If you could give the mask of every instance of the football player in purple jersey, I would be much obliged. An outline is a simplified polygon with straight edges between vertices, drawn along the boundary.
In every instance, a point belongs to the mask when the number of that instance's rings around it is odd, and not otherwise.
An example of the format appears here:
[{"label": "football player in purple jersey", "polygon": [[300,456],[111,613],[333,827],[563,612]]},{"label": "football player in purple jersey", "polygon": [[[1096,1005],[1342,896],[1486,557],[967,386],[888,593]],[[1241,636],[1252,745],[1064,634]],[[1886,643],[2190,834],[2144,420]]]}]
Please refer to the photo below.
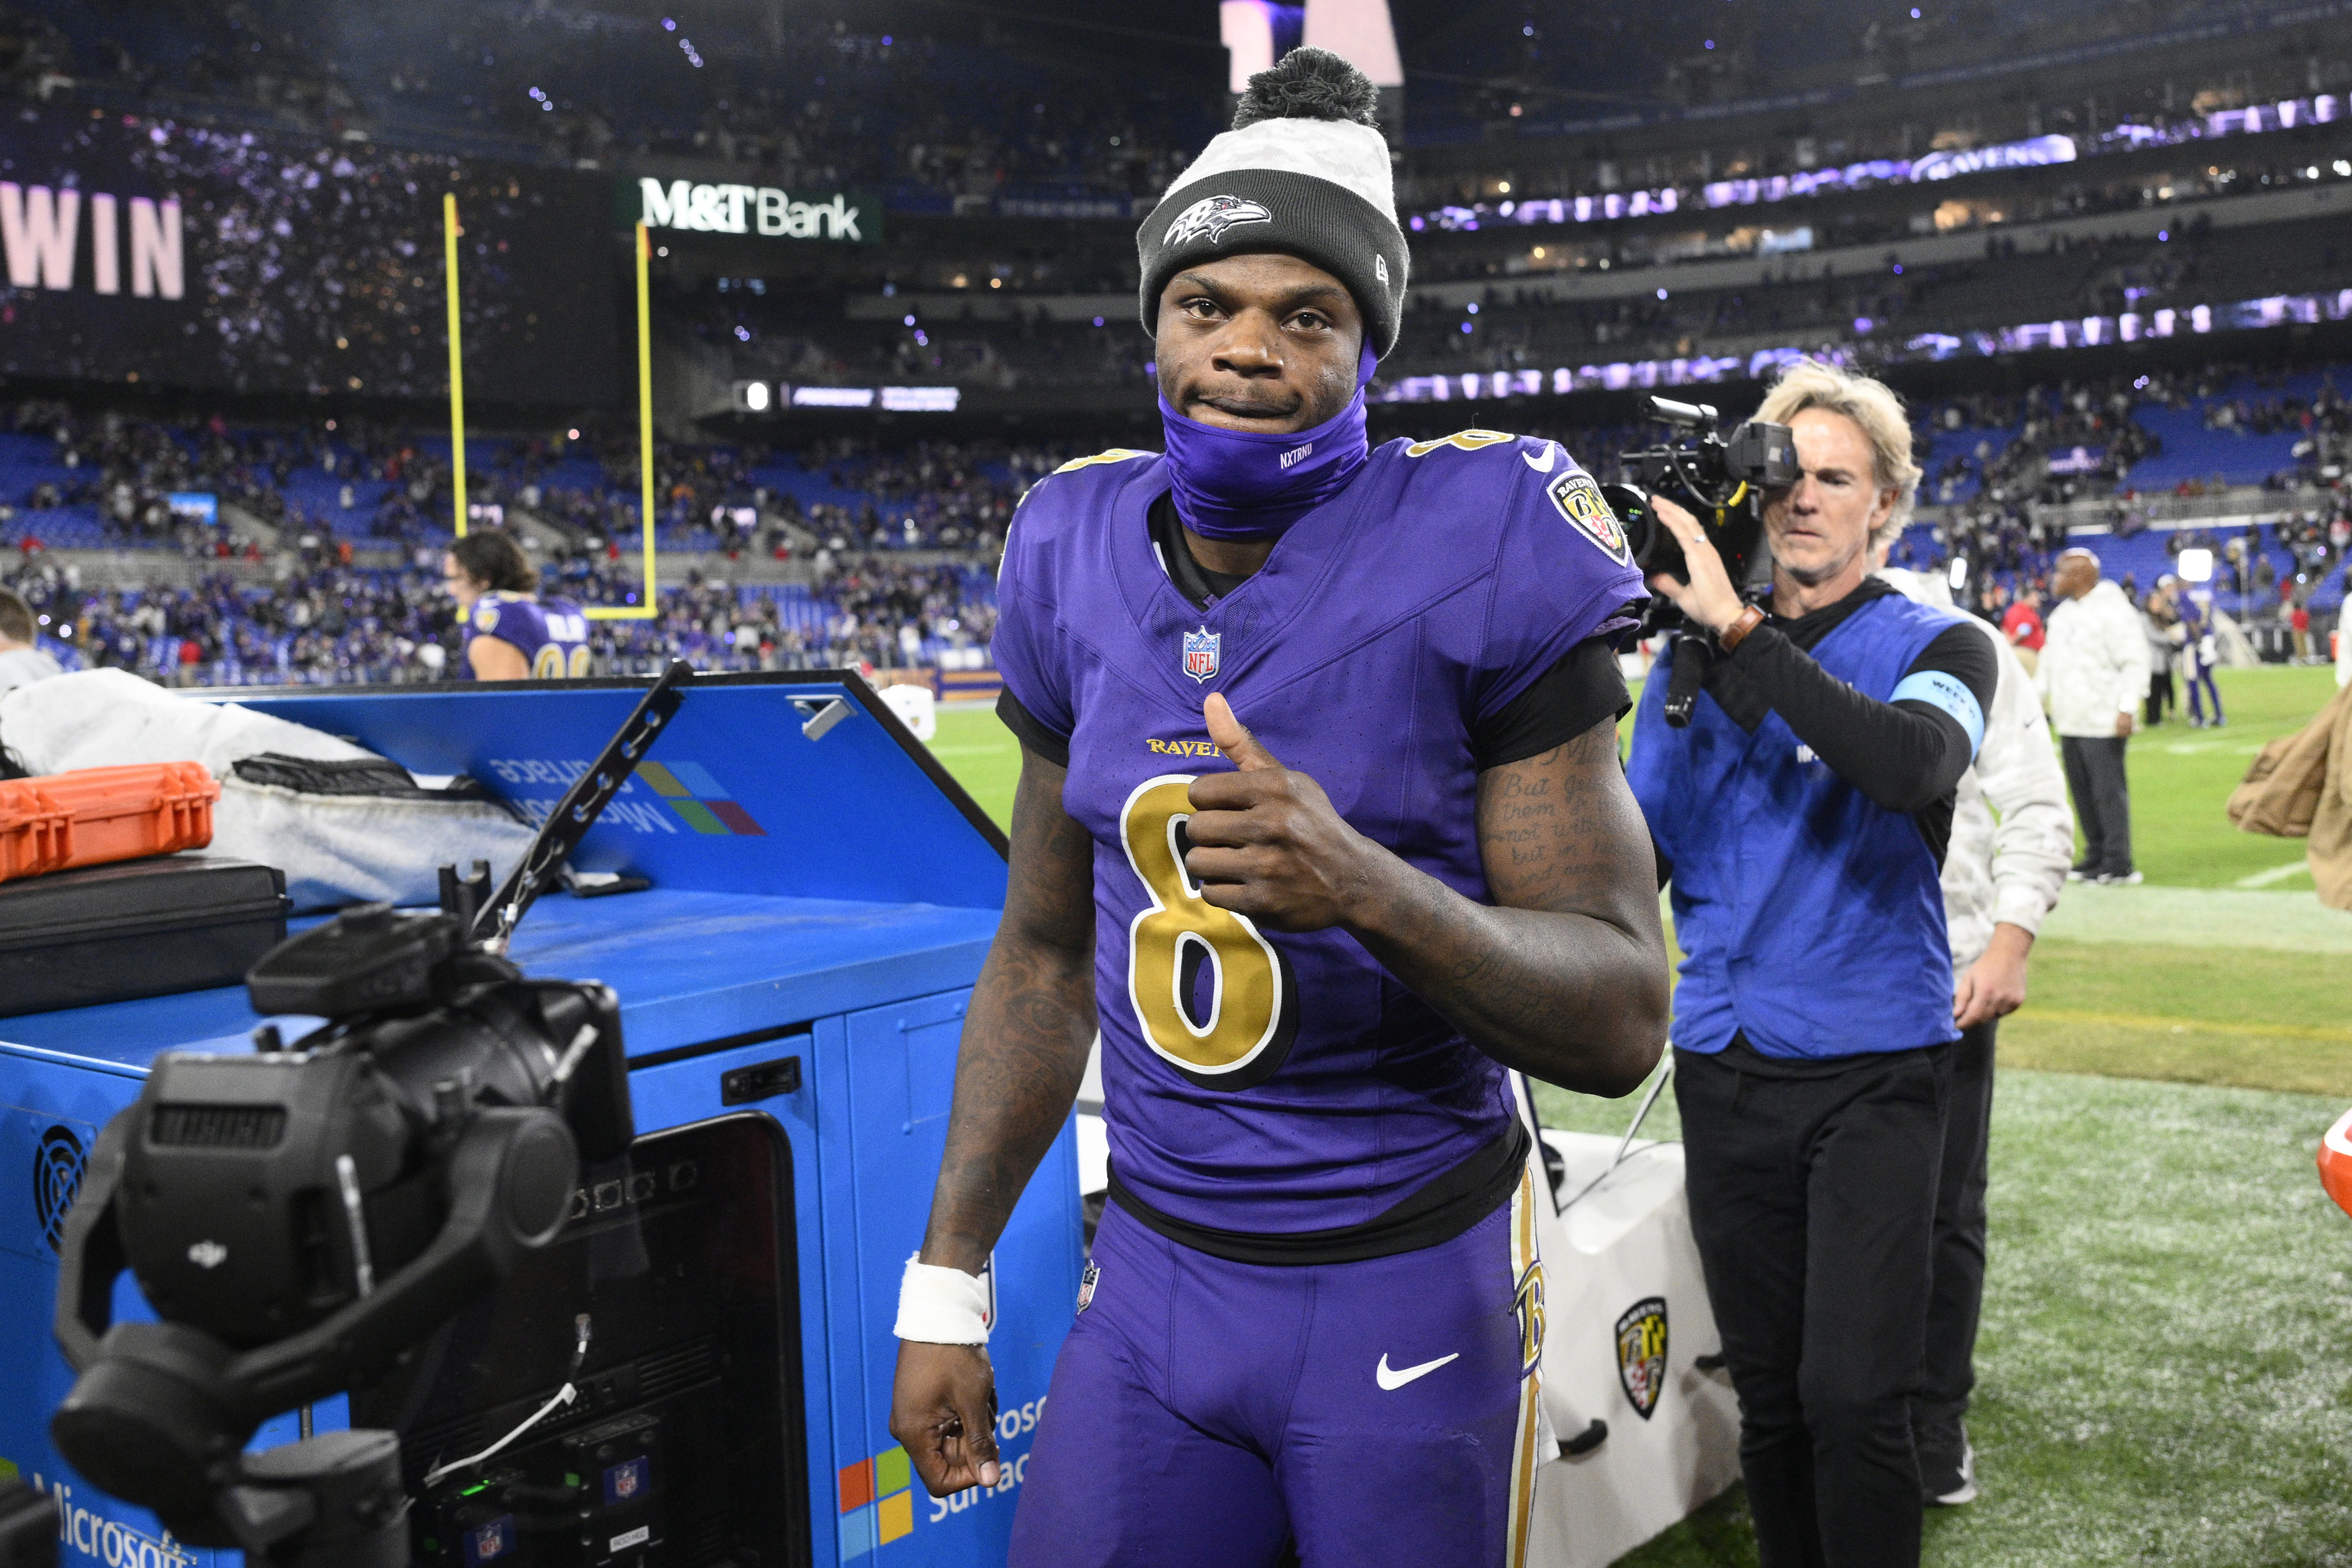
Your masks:
[{"label": "football player in purple jersey", "polygon": [[590,673],[586,617],[576,604],[559,597],[541,602],[536,595],[537,577],[520,546],[507,533],[480,531],[456,541],[443,559],[442,579],[457,603],[465,633],[467,671],[482,680],[581,678]]},{"label": "football player in purple jersey", "polygon": [[982,1270],[1024,1184],[1067,1118],[1097,1028],[1102,1041],[1111,1194],[1022,1486],[1011,1551],[1014,1564],[1517,1564],[1537,1466],[1558,1456],[1536,1396],[1543,1315],[1526,1155],[1506,1071],[1612,1096],[1638,1085],[1660,1055],[1668,984],[1652,846],[1620,766],[1614,723],[1628,704],[1613,647],[1642,579],[1595,483],[1556,444],[1482,431],[1369,449],[1363,387],[1397,335],[1407,268],[1370,83],[1331,54],[1302,49],[1253,81],[1234,122],[1173,185],[1139,235],[1143,323],[1154,335],[1167,454],[1112,451],[1069,464],[1028,493],[1010,531],[994,651],[1007,690],[999,710],[1023,743],[1005,914],[967,1012],[944,1161],[925,1238],[902,1283],[892,1427],[934,1495],[1001,1484]]}]

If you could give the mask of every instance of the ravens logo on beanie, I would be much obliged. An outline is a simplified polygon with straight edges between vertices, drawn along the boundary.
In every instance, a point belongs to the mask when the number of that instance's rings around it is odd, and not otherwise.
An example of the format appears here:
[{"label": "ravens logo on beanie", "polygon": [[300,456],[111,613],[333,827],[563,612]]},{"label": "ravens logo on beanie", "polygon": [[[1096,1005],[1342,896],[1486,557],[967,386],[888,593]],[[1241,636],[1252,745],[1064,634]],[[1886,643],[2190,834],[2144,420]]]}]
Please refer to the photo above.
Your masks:
[{"label": "ravens logo on beanie", "polygon": [[1160,297],[1169,279],[1185,266],[1229,255],[1272,251],[1298,257],[1331,273],[1346,286],[1365,318],[1367,343],[1381,357],[1393,348],[1400,330],[1408,264],[1404,237],[1396,220],[1390,151],[1375,122],[1377,89],[1363,73],[1327,49],[1300,47],[1251,78],[1230,130],[1215,137],[1194,163],[1174,181],[1138,233],[1141,323],[1155,336]]}]

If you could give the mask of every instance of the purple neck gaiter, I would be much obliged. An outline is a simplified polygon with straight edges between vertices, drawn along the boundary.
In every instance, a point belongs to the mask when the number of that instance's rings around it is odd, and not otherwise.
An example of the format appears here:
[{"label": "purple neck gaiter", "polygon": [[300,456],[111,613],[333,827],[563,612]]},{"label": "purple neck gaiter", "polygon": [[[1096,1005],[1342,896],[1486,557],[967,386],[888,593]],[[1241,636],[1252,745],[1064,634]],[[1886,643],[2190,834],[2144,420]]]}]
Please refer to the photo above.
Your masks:
[{"label": "purple neck gaiter", "polygon": [[1223,541],[1276,539],[1295,522],[1341,489],[1366,460],[1369,452],[1366,395],[1373,358],[1369,350],[1363,354],[1357,394],[1337,416],[1308,430],[1285,434],[1234,431],[1193,421],[1160,397],[1167,459],[1177,514],[1185,526],[1203,538]]}]

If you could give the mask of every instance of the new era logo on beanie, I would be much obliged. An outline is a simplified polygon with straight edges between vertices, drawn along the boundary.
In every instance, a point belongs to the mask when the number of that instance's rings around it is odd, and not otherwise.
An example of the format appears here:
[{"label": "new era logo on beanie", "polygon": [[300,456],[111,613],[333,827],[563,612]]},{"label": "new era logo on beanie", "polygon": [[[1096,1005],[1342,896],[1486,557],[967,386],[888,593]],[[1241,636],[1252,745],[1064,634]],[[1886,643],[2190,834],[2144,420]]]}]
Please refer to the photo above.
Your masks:
[{"label": "new era logo on beanie", "polygon": [[1268,252],[1294,255],[1331,273],[1346,286],[1364,316],[1369,346],[1383,357],[1394,345],[1400,330],[1407,268],[1406,242],[1396,220],[1390,150],[1373,121],[1378,91],[1363,74],[1329,51],[1301,47],[1251,79],[1230,131],[1219,135],[1172,184],[1139,232],[1139,307],[1145,331],[1155,333],[1160,294],[1182,267],[1225,255]]}]

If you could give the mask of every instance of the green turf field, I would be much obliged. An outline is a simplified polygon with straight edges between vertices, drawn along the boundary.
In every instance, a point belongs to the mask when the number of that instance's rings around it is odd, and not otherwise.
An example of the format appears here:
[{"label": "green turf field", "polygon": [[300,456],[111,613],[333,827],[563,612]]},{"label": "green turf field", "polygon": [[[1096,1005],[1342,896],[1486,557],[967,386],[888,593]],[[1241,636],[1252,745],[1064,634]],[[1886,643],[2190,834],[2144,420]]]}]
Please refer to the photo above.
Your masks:
[{"label": "green turf field", "polygon": [[[2300,727],[2334,690],[2328,669],[2266,668],[2220,672],[2230,727],[2197,731],[2178,721],[2135,737],[2128,759],[2141,888],[2070,887],[2036,944],[2027,1006],[2003,1025],[1991,1164],[1991,1258],[1972,1429],[1985,1496],[1968,1509],[1930,1510],[1927,1562],[1949,1568],[2141,1563],[2352,1567],[2352,1224],[2320,1191],[2312,1165],[2320,1134],[2352,1099],[2352,915],[2319,907],[2297,842],[2239,834],[2221,808],[2261,742]],[[990,711],[943,711],[936,752],[987,809],[1005,821],[1018,769],[1017,748]],[[1639,1568],[1713,1568],[1757,1562],[1738,1489],[1622,1562]],[[1543,1089],[1538,1098],[1550,1124],[1620,1131],[1633,1105]],[[1643,1132],[1672,1137],[1679,1131],[1668,1093]]]},{"label": "green turf field", "polygon": [[938,731],[930,750],[982,807],[1002,826],[1009,827],[1014,790],[1020,768],[1018,744],[988,706],[942,708],[937,712]]}]

